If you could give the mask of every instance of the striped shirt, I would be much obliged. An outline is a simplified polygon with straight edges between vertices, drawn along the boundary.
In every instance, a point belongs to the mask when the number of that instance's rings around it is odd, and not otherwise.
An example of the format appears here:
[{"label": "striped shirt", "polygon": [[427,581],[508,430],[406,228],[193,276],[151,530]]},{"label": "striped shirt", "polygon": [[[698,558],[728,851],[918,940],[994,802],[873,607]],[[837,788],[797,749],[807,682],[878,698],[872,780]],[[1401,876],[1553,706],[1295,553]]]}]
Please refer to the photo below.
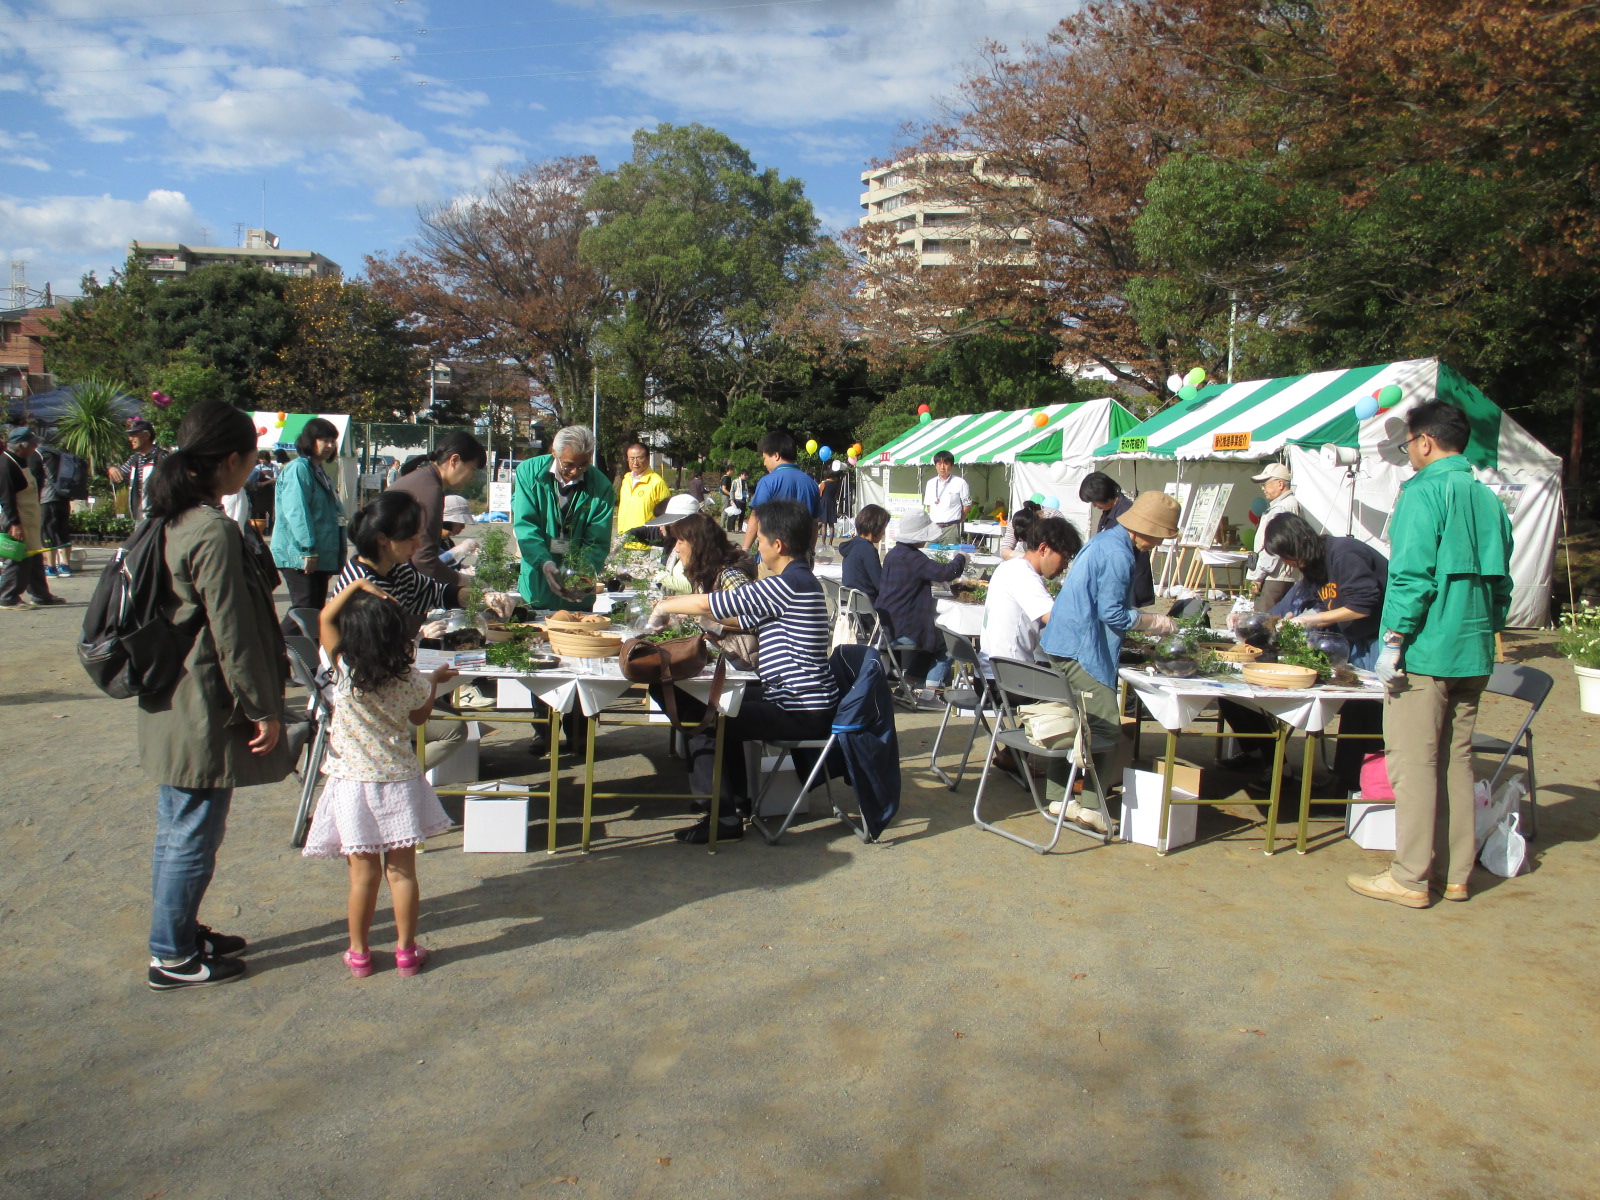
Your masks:
[{"label": "striped shirt", "polygon": [[424,577],[409,561],[396,564],[385,577],[360,558],[351,557],[332,588],[335,595],[355,581],[364,578],[370,580],[393,598],[411,615],[424,618],[431,609],[459,607],[459,587]]},{"label": "striped shirt", "polygon": [[758,673],[763,683],[763,697],[786,711],[828,711],[837,707],[839,696],[828,662],[829,626],[826,600],[819,583],[807,566],[792,561],[782,574],[708,595],[712,614],[720,620],[742,619],[747,626],[757,622],[759,646]]}]

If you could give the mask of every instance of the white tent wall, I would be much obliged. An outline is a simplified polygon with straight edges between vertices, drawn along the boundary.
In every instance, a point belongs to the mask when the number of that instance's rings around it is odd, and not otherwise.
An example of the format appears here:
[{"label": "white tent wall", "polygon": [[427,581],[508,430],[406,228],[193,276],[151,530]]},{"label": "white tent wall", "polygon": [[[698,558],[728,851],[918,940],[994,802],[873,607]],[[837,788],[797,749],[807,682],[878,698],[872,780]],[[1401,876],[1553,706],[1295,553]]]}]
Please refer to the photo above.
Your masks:
[{"label": "white tent wall", "polygon": [[[924,465],[876,465],[863,462],[856,467],[859,505],[877,504],[890,512],[892,519],[886,538],[888,544],[897,539],[899,517],[923,508],[921,498],[926,482],[936,476],[936,468]],[[955,473],[966,480],[982,520],[998,506],[1008,503],[1009,469],[1006,464],[969,463],[956,465]]]},{"label": "white tent wall", "polygon": [[1092,535],[1099,513],[1077,497],[1083,479],[1096,468],[1091,459],[1082,463],[1062,462],[1051,464],[1019,462],[1013,466],[1008,511],[1015,511],[1035,494],[1060,499],[1060,510],[1086,540]]}]

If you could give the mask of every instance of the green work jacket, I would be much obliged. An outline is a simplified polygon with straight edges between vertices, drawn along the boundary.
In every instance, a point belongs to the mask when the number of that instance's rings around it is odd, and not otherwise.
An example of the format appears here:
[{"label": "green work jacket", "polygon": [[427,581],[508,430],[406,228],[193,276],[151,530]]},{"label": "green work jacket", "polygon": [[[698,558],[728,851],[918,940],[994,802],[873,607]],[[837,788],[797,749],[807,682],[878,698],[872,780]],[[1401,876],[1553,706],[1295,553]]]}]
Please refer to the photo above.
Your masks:
[{"label": "green work jacket", "polygon": [[615,503],[611,481],[591,464],[564,514],[559,503],[556,482],[550,471],[554,456],[546,455],[524,460],[516,470],[512,506],[513,531],[523,557],[519,585],[522,596],[537,609],[592,608],[592,595],[578,606],[549,590],[543,571],[543,564],[552,560],[551,540],[562,537],[570,539],[567,560],[598,572],[609,555]]},{"label": "green work jacket", "polygon": [[1405,635],[1403,666],[1408,671],[1446,679],[1491,674],[1495,657],[1494,635],[1504,627],[1511,598],[1512,529],[1504,504],[1476,478],[1464,455],[1452,455],[1429,464],[1403,485],[1390,524],[1391,557],[1382,620],[1383,628]]}]

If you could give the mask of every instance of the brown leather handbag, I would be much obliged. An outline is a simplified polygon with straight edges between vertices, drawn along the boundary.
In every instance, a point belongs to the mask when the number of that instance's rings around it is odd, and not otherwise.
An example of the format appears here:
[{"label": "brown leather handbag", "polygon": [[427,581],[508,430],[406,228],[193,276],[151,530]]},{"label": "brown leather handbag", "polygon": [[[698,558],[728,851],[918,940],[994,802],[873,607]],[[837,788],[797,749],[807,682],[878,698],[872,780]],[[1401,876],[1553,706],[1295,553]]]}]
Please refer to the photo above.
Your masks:
[{"label": "brown leather handbag", "polygon": [[672,726],[684,735],[693,735],[706,729],[715,721],[725,680],[726,656],[719,656],[714,671],[705,715],[697,727],[687,728],[682,724],[677,711],[675,682],[694,678],[703,671],[710,657],[704,634],[695,635],[659,642],[643,638],[633,638],[624,643],[619,654],[619,664],[623,677],[633,682],[662,685],[662,706]]}]

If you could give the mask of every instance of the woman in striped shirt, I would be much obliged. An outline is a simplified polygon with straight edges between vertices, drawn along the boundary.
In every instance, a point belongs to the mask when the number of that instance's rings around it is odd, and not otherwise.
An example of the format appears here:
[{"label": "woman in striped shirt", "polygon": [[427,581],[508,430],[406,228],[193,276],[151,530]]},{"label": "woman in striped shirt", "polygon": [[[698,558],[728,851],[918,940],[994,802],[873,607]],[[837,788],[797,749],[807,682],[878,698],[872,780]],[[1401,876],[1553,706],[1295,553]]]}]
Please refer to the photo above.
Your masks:
[{"label": "woman in striped shirt", "polygon": [[406,492],[391,490],[382,493],[353,516],[348,527],[349,537],[357,552],[345,566],[333,588],[336,594],[358,579],[368,579],[401,605],[413,620],[413,633],[431,608],[460,608],[460,587],[425,577],[410,562],[422,539],[423,511],[418,501]]},{"label": "woman in striped shirt", "polygon": [[[758,672],[761,682],[747,689],[738,716],[727,719],[722,759],[722,784],[718,840],[741,838],[751,799],[743,742],[764,739],[822,739],[828,736],[840,696],[828,663],[829,624],[826,600],[819,583],[808,567],[816,528],[809,510],[793,500],[774,500],[755,507],[761,561],[772,569],[772,576],[734,589],[662,599],[651,616],[652,628],[665,627],[673,616],[707,616],[757,629],[759,643]],[[690,781],[693,791],[709,794],[714,763],[715,727],[687,739]],[[681,841],[702,845],[709,840],[709,814],[697,824],[674,835]],[[705,708],[681,691],[677,700],[682,721],[699,721]]]}]

